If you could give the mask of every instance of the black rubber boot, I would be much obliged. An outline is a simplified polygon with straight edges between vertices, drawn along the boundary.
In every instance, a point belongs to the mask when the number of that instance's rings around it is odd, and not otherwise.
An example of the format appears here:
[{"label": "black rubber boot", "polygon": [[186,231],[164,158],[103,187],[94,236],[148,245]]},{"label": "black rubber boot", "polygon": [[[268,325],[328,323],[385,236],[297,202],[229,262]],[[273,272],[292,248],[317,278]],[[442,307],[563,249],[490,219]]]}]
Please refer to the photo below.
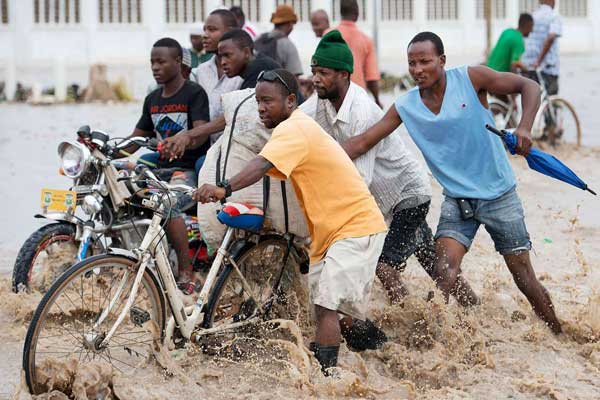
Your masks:
[{"label": "black rubber boot", "polygon": [[329,368],[337,366],[337,362],[339,350],[339,346],[321,346],[313,342],[310,344],[310,348],[314,353],[316,358],[319,362],[321,366],[322,371],[325,376],[329,376]]},{"label": "black rubber boot", "polygon": [[364,321],[354,319],[351,327],[347,329],[342,329],[342,334],[348,346],[358,351],[363,351],[369,349],[374,350],[382,347],[384,343],[388,341],[387,335],[370,320],[368,319]]}]

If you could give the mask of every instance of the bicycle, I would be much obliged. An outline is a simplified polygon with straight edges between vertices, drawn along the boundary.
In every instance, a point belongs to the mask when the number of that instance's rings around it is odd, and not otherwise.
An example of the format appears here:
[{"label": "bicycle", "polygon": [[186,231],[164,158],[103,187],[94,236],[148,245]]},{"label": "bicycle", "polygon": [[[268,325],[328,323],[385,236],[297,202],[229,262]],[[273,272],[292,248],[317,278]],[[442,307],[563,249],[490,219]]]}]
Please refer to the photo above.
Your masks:
[{"label": "bicycle", "polygon": [[[540,69],[539,68],[534,71],[541,89],[541,104],[533,124],[531,135],[534,140],[547,141],[554,146],[558,140],[564,139],[565,134],[574,133],[577,147],[581,146],[581,128],[579,119],[573,106],[565,99],[557,95],[549,95]],[[494,97],[489,101],[489,108],[494,118],[497,129],[511,129],[516,128],[521,115],[521,111],[517,103],[509,97],[508,103],[498,98]]]},{"label": "bicycle", "polygon": [[[193,188],[183,185],[172,185],[159,181],[148,168],[140,167],[136,184],[146,183],[151,189],[151,195],[142,201],[143,206],[155,212],[140,246],[132,251],[116,249],[104,255],[94,256],[71,267],[54,283],[38,305],[28,329],[24,345],[23,366],[29,391],[34,394],[52,390],[51,383],[45,370],[52,367],[53,359],[68,360],[75,358],[80,362],[101,360],[124,372],[133,369],[150,355],[150,345],[161,341],[171,347],[180,346],[189,341],[200,345],[207,335],[230,331],[261,319],[268,321],[277,303],[285,305],[292,282],[292,269],[286,268],[291,255],[307,266],[307,256],[293,235],[262,231],[264,214],[260,208],[236,203],[226,203],[217,218],[228,227],[195,305],[185,306],[181,298],[161,239],[164,235],[163,227],[166,222],[177,191],[190,193]],[[240,218],[232,216],[231,207],[240,212]]]}]

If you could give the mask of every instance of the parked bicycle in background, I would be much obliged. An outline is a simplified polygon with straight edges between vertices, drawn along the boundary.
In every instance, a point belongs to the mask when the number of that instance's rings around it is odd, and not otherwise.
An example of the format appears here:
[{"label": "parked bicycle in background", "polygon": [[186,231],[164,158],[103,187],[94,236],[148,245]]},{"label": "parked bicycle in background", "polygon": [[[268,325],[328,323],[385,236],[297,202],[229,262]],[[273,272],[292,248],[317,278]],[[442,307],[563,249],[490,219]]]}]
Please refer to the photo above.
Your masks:
[{"label": "parked bicycle in background", "polygon": [[[574,108],[570,102],[558,95],[549,95],[539,67],[534,72],[541,89],[541,104],[534,123],[531,133],[533,140],[546,142],[555,147],[559,142],[566,141],[574,141],[578,148],[581,144],[581,139],[582,135],[580,121]],[[494,117],[497,129],[513,129],[517,127],[517,123],[520,119],[521,112],[519,102],[512,98],[504,99],[500,99],[496,97],[492,97],[489,101],[489,107]]]}]

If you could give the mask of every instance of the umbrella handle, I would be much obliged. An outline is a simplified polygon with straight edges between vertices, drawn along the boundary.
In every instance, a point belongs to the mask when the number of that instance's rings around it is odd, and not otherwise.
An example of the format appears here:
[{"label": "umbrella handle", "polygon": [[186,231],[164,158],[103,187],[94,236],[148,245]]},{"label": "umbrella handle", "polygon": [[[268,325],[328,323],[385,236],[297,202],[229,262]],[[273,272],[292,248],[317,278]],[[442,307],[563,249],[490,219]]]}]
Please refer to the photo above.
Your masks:
[{"label": "umbrella handle", "polygon": [[592,194],[595,195],[597,195],[595,191],[594,191],[588,187],[586,185],[586,190]]},{"label": "umbrella handle", "polygon": [[488,124],[486,124],[485,127],[487,129],[493,133],[504,139],[505,135],[506,135],[506,131],[502,130],[500,130]]}]

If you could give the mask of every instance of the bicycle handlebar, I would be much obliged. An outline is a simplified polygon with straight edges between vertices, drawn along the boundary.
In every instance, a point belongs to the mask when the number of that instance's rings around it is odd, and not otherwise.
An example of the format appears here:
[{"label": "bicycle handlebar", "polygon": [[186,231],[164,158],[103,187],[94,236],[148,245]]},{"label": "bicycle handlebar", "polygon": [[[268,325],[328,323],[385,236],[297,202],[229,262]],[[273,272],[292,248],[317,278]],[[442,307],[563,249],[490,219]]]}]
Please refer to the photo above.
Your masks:
[{"label": "bicycle handlebar", "polygon": [[136,173],[147,178],[151,181],[157,184],[159,188],[168,190],[169,191],[191,194],[195,189],[194,187],[182,184],[171,184],[161,180],[155,175],[151,169],[144,165],[138,165],[135,169]]},{"label": "bicycle handlebar", "polygon": [[118,151],[126,148],[133,144],[135,144],[139,146],[148,148],[152,150],[156,150],[159,146],[159,141],[155,138],[150,138],[142,137],[136,136],[138,137],[132,137],[124,140],[120,143],[112,147],[113,151]]}]

